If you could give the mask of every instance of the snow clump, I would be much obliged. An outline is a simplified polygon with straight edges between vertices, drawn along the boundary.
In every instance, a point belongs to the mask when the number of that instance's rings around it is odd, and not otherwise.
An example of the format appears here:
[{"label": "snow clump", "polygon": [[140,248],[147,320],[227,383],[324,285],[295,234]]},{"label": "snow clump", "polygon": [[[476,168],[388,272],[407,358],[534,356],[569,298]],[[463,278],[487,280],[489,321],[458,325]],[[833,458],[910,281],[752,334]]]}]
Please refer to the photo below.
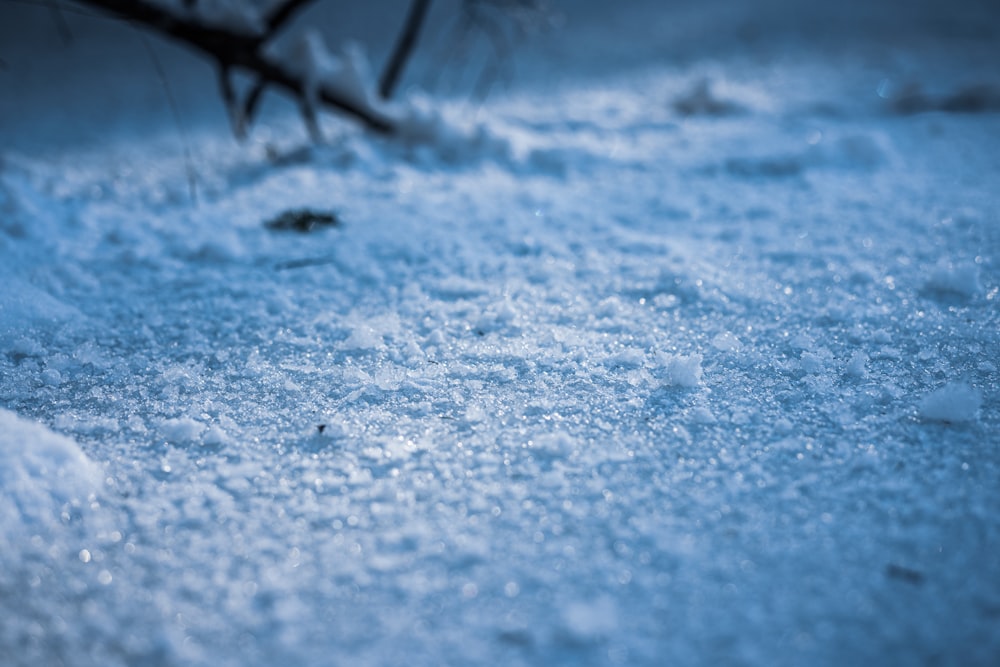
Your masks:
[{"label": "snow clump", "polygon": [[191,418],[183,417],[184,418],[166,419],[160,423],[160,432],[167,441],[176,444],[195,441],[199,439],[205,429],[205,425]]},{"label": "snow clump", "polygon": [[673,355],[668,357],[666,361],[667,383],[671,385],[690,388],[699,386],[702,382],[703,372],[701,365],[703,360],[703,355],[697,353],[689,355]]},{"label": "snow clump", "polygon": [[982,395],[978,390],[963,382],[954,382],[943,386],[925,396],[920,402],[918,408],[920,416],[925,420],[952,423],[970,422],[975,420],[982,403]]},{"label": "snow clump", "polygon": [[857,351],[852,356],[848,362],[845,370],[845,374],[853,377],[863,379],[867,377],[867,364],[869,360],[868,355],[862,351]]}]

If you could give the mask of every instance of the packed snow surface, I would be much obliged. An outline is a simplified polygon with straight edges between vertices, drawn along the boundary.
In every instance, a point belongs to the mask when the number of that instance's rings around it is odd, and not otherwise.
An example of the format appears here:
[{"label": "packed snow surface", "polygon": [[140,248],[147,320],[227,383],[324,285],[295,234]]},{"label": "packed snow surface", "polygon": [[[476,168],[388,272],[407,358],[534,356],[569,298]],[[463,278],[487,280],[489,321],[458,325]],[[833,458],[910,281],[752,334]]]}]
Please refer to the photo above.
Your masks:
[{"label": "packed snow surface", "polygon": [[[581,1],[510,57],[511,85],[482,100],[434,83],[455,63],[427,59],[409,75],[432,92],[407,92],[410,120],[401,138],[379,138],[335,117],[324,118],[325,145],[310,145],[294,110],[271,107],[243,146],[230,139],[209,72],[162,44],[157,47],[178,99],[178,126],[149,63],[119,56],[131,31],[70,14],[75,42],[24,58],[11,37],[0,55],[0,472],[0,665],[232,665],[1000,665],[1000,267],[1000,117],[990,105],[904,105],[916,83],[932,102],[995,86],[1000,29],[989,3],[878,5],[848,2],[852,14],[776,2],[638,3],[629,11]],[[290,211],[314,211],[340,222],[301,232],[267,227]],[[59,79],[77,55],[106,63]],[[58,44],[50,19],[31,24]],[[122,40],[87,41],[115,28]]]}]

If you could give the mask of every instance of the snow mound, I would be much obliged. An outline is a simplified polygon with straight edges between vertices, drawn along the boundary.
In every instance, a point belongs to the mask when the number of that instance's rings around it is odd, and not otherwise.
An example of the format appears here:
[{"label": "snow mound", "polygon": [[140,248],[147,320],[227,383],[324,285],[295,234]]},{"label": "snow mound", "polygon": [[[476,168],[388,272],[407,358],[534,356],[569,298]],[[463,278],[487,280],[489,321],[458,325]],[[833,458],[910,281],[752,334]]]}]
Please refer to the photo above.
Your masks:
[{"label": "snow mound", "polygon": [[918,408],[920,416],[925,420],[952,423],[970,422],[975,420],[982,403],[982,395],[978,390],[963,382],[954,382],[941,387],[924,397],[919,404]]},{"label": "snow mound", "polygon": [[30,349],[37,353],[41,351],[40,344],[31,332],[35,329],[44,329],[74,319],[84,318],[76,309],[64,303],[45,291],[22,279],[13,271],[0,270],[0,280],[4,286],[0,293],[0,345],[8,352],[23,353],[20,351]]},{"label": "snow mound", "polygon": [[0,514],[0,533],[5,541],[12,541],[13,534],[21,527],[28,527],[33,531],[56,525],[61,522],[72,508],[79,507],[98,492],[102,483],[102,470],[84,454],[74,440],[53,432],[41,425],[21,418],[9,411],[0,408],[0,501],[4,506]]}]

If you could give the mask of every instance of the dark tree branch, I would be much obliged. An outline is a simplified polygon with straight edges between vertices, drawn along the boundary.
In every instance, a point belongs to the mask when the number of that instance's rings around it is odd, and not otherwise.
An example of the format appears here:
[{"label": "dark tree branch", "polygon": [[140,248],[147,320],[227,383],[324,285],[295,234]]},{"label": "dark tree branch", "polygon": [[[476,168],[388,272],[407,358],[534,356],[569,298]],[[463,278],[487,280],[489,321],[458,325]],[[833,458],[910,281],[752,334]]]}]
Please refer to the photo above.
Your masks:
[{"label": "dark tree branch", "polygon": [[240,112],[235,88],[233,84],[231,71],[230,67],[222,63],[218,63],[218,68],[219,86],[229,119],[234,132],[239,139],[243,139],[242,125],[240,121]]},{"label": "dark tree branch", "polygon": [[[312,0],[289,0],[281,6],[267,19],[268,31],[262,35],[239,32],[223,27],[207,25],[192,17],[177,15],[147,0],[75,0],[79,3],[142,26],[191,48],[217,63],[223,73],[221,80],[223,98],[229,103],[229,72],[235,69],[243,70],[255,77],[255,87],[243,108],[252,112],[264,87],[273,87],[283,90],[303,105],[311,93],[305,79],[266,56],[264,47],[291,15]],[[354,118],[373,131],[392,134],[394,125],[391,119],[328,87],[321,87],[315,92],[316,102]]]},{"label": "dark tree branch", "polygon": [[313,142],[318,143],[322,142],[323,136],[319,125],[315,107],[311,100],[304,97],[300,103],[300,109],[308,132]]},{"label": "dark tree branch", "polygon": [[50,12],[57,29],[59,35],[64,45],[70,45],[73,41],[73,35],[68,23],[63,12],[63,9],[59,0],[49,0]]},{"label": "dark tree branch", "polygon": [[384,99],[389,99],[392,95],[404,68],[410,57],[415,46],[430,4],[430,0],[413,0],[402,32],[381,79],[379,89],[380,96]]},{"label": "dark tree branch", "polygon": [[197,204],[197,175],[193,165],[189,144],[183,122],[164,70],[160,61],[147,39],[140,33],[139,38],[151,61],[161,83],[180,136],[184,154],[185,166],[188,178],[189,190],[192,202]]},{"label": "dark tree branch", "polygon": [[247,95],[240,113],[236,132],[238,137],[246,137],[249,127],[252,123],[258,107],[259,102],[263,95],[266,85],[263,81],[258,80],[254,84],[250,91]]},{"label": "dark tree branch", "polygon": [[273,35],[285,25],[300,10],[315,0],[287,0],[275,8],[265,20],[268,35]]}]

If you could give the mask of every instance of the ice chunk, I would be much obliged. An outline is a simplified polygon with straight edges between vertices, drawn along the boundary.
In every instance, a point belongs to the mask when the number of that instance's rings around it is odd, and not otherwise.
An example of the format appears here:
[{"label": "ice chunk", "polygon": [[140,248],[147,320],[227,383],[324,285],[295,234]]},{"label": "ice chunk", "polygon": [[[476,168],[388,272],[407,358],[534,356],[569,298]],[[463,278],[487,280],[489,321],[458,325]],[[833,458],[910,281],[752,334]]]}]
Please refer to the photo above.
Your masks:
[{"label": "ice chunk", "polygon": [[978,390],[963,382],[954,382],[943,386],[925,396],[920,402],[918,408],[920,416],[925,420],[955,423],[974,421],[982,404],[982,395]]},{"label": "ice chunk", "polygon": [[76,442],[41,425],[21,418],[12,412],[0,408],[0,537],[0,541],[9,543],[8,537],[20,527],[30,527],[32,531],[58,525],[67,505],[80,506],[101,489],[103,473],[100,467],[87,458]]}]

